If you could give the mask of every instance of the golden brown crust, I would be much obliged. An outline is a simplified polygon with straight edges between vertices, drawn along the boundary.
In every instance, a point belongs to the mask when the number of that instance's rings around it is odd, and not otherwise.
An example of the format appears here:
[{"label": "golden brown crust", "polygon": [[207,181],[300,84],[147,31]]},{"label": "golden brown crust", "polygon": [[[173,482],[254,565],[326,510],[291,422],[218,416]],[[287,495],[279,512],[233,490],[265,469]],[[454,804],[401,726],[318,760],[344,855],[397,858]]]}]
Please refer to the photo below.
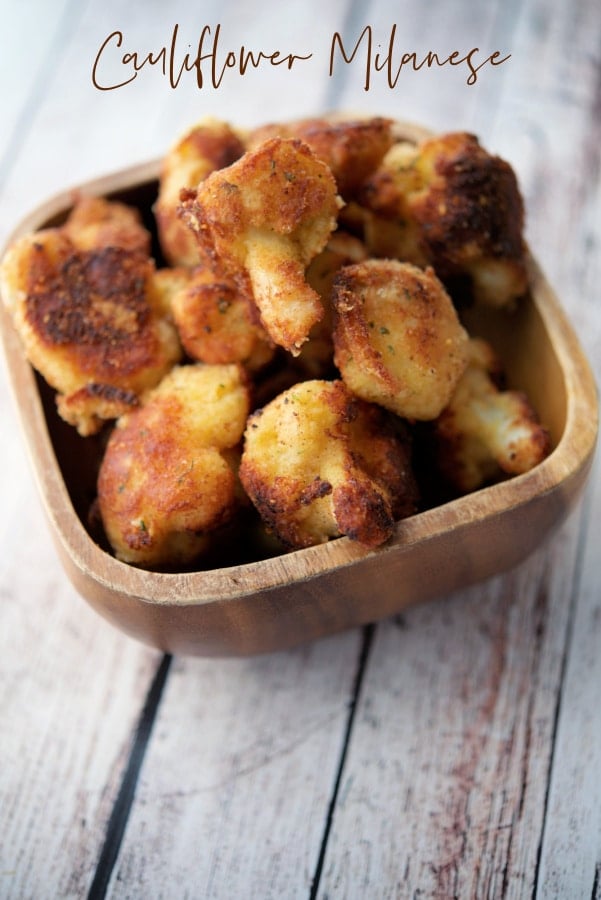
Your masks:
[{"label": "golden brown crust", "polygon": [[246,142],[249,149],[254,149],[266,140],[276,137],[300,139],[310,147],[318,158],[328,165],[334,175],[339,193],[346,200],[353,196],[364,181],[377,167],[393,143],[392,125],[391,120],[379,117],[362,120],[331,121],[319,118],[310,118],[289,122],[264,125],[250,132]]},{"label": "golden brown crust", "polygon": [[[537,465],[549,450],[549,438],[524,394],[500,389],[500,363],[485,342],[467,339],[447,291],[468,279],[477,301],[501,307],[527,290],[522,201],[511,166],[484,151],[471,133],[450,133],[416,144],[395,136],[387,118],[337,122],[314,118],[263,126],[244,136],[219,120],[204,120],[175,145],[164,160],[154,212],[165,257],[175,265],[158,271],[150,255],[151,238],[137,210],[102,197],[78,197],[64,225],[24,237],[10,249],[0,267],[2,293],[32,363],[56,390],[58,413],[86,436],[117,417],[98,481],[103,524],[116,556],[135,565],[176,568],[197,559],[250,496],[264,521],[286,548],[306,547],[344,534],[371,549],[388,540],[396,521],[417,511],[419,499],[412,468],[410,435],[429,435],[428,453],[438,454],[438,471],[458,494]],[[253,376],[253,400],[261,406],[250,418],[248,370]],[[433,422],[410,429],[400,418]],[[245,442],[239,481],[240,439],[246,425]],[[178,368],[183,348],[192,363]]]},{"label": "golden brown crust", "polygon": [[541,424],[526,395],[520,391],[499,389],[496,384],[499,377],[500,363],[489,344],[480,339],[473,338],[470,342],[470,362],[458,384],[449,404],[434,423],[433,438],[437,466],[445,481],[458,493],[466,493],[508,474],[517,475],[528,471],[544,459],[550,448],[549,434]]},{"label": "golden brown crust", "polygon": [[237,483],[230,450],[240,441],[249,407],[248,391],[242,371],[236,366],[212,366],[191,365],[175,368],[145,399],[141,407],[119,420],[110,437],[99,473],[98,486],[99,509],[107,536],[117,556],[124,561],[147,567],[187,564],[207,547],[209,534],[230,519],[238,504]]},{"label": "golden brown crust", "polygon": [[[288,548],[306,547],[343,534],[367,547],[375,547],[386,541],[392,533],[396,513],[415,511],[415,485],[409,469],[407,449],[391,431],[381,430],[374,453],[368,447],[378,415],[384,416],[382,411],[374,411],[349,393],[341,381],[311,380],[294,385],[250,417],[246,431],[240,473],[242,483],[265,523]],[[392,470],[392,460],[400,461],[402,474]]]},{"label": "golden brown crust", "polygon": [[56,399],[57,409],[62,419],[70,424],[74,425],[82,436],[95,434],[107,420],[115,419],[134,409],[138,405],[139,399],[137,393],[111,385],[92,382],[67,395],[57,395]]},{"label": "golden brown crust", "polygon": [[266,142],[226,169],[213,173],[199,185],[197,191],[185,194],[181,207],[182,216],[195,231],[202,250],[221,269],[238,282],[243,293],[253,296],[265,329],[275,343],[296,354],[313,326],[321,318],[323,311],[318,295],[306,282],[304,273],[309,262],[322,250],[335,226],[339,206],[334,179],[329,169],[301,141],[273,139]]},{"label": "golden brown crust", "polygon": [[136,251],[146,255],[150,255],[151,245],[151,234],[144,226],[138,210],[123,203],[96,196],[80,196],[76,201],[61,231],[72,241],[77,249],[83,251],[105,247],[120,247],[129,251]]},{"label": "golden brown crust", "polygon": [[358,465],[369,477],[384,485],[391,499],[392,515],[396,521],[411,515],[417,511],[419,502],[419,491],[412,467],[412,447],[410,433],[406,425],[394,416],[389,415],[384,409],[374,404],[356,401],[356,413],[349,431],[349,448]]},{"label": "golden brown crust", "polygon": [[504,260],[517,266],[523,264],[524,246],[522,235],[524,214],[522,200],[514,173],[509,164],[483,150],[475,136],[461,133],[447,136],[444,141],[430,141],[421,147],[422,165],[432,172],[429,189],[412,200],[411,208],[422,229],[423,239],[434,265],[443,277],[451,276],[482,257]]},{"label": "golden brown crust", "polygon": [[334,370],[333,356],[334,350],[332,332],[333,326],[332,289],[335,276],[343,266],[366,259],[367,253],[364,245],[357,237],[337,229],[332,235],[325,248],[312,261],[306,271],[306,280],[319,295],[323,304],[324,314],[321,320],[314,325],[296,360],[297,369],[307,378],[321,378],[330,376]]},{"label": "golden brown crust", "polygon": [[235,283],[217,275],[206,267],[199,266],[192,271],[187,284],[173,295],[172,312],[179,337],[186,352],[192,359],[214,364],[240,362],[253,372],[259,370],[271,360],[274,354],[274,348],[264,331],[255,320],[255,309],[249,298],[240,292]]},{"label": "golden brown crust", "polygon": [[432,270],[423,271],[415,266],[397,261],[368,259],[361,263],[342,268],[334,281],[333,301],[335,313],[334,335],[335,361],[348,388],[365,400],[379,404],[402,417],[410,419],[434,419],[448,402],[457,382],[467,363],[467,335],[443,286]]},{"label": "golden brown crust", "polygon": [[108,245],[80,252],[61,229],[51,229],[21,238],[12,246],[2,263],[2,290],[30,361],[58,393],[59,411],[85,435],[100,428],[103,414],[112,408],[123,409],[107,403],[107,391],[111,388],[136,394],[154,385],[180,357],[181,350],[174,328],[153,309],[148,299],[154,270],[152,261],[141,252]]},{"label": "golden brown crust", "polygon": [[180,203],[180,190],[194,188],[213,171],[229,166],[244,153],[245,148],[240,137],[227,123],[213,119],[205,119],[186,133],[165,155],[160,172],[158,197],[154,207],[161,247],[166,260],[172,266],[194,266],[200,262],[198,242],[179,216],[177,210]]},{"label": "golden brown crust", "polygon": [[527,285],[523,234],[524,220],[523,202],[514,172],[508,163],[483,149],[473,134],[458,132],[435,137],[414,148],[406,144],[394,146],[378,171],[366,181],[360,193],[360,202],[368,210],[366,235],[369,247],[379,255],[394,255],[422,265],[428,262],[445,282],[460,276],[469,276],[476,300],[496,306],[508,304],[525,292]]}]

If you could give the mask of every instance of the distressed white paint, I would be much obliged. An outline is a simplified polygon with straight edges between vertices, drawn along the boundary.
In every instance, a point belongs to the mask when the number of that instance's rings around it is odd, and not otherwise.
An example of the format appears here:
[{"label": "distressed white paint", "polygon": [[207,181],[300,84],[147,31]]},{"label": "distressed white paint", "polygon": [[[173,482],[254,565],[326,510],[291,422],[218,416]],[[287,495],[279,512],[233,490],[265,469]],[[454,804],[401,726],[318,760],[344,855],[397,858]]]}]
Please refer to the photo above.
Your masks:
[{"label": "distressed white paint", "polygon": [[[78,4],[4,3],[0,69],[3,114],[0,243],[18,219],[50,194],[82,180],[163,152],[179,132],[205,113],[244,124],[320,111],[333,96],[342,107],[412,118],[437,128],[469,128],[516,166],[528,204],[528,237],[568,310],[600,377],[601,315],[597,298],[599,279],[599,15],[593,0],[488,4],[348,3],[169,4],[90,1]],[[579,509],[552,542],[515,572],[377,627],[360,695],[324,863],[319,896],[353,897],[462,896],[590,897],[601,861],[599,658],[599,569],[596,545],[601,516],[597,472],[584,517]],[[113,897],[309,896],[343,743],[361,639],[356,632],[295,652],[242,661],[175,660],[160,707],[109,892]],[[54,554],[31,482],[2,369],[0,385],[0,485],[3,516],[0,528],[0,893],[3,897],[82,896],[91,881],[146,692],[160,657],[110,628],[84,605],[67,583]],[[102,93],[92,87],[89,68],[101,40],[118,27],[142,52],[168,41],[174,21],[190,41],[203,24],[221,23],[225,41],[257,48],[314,52],[295,78],[269,68],[200,93],[189,81],[174,90],[146,69],[131,88]],[[398,21],[398,46],[408,50],[497,49],[513,53],[506,65],[481,71],[475,86],[465,86],[465,70],[445,68],[406,73],[393,91],[376,74],[367,93],[358,64],[346,68],[346,88],[327,78],[329,40],[349,9],[348,36],[370,23],[381,40]]]}]

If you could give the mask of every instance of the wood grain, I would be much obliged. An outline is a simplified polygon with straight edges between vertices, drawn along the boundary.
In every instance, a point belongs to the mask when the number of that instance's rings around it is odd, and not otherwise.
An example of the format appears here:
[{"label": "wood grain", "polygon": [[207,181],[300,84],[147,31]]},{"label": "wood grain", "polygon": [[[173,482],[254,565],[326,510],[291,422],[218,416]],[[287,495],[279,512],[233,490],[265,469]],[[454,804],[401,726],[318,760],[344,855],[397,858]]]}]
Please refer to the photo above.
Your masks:
[{"label": "wood grain", "polygon": [[[594,700],[598,635],[598,562],[592,549],[599,507],[597,490],[553,543],[514,574],[454,598],[444,607],[408,611],[400,622],[408,633],[396,631],[391,623],[380,627],[360,702],[324,868],[320,896],[358,894],[369,887],[374,896],[485,897],[590,897],[599,881],[599,801],[595,780],[599,714]],[[513,57],[500,80],[495,103],[481,103],[466,122],[516,166],[526,196],[529,237],[565,298],[599,379],[599,317],[594,299],[599,273],[594,238],[598,228],[598,78],[590,64],[599,41],[599,22],[588,3],[571,8],[529,3],[508,12]],[[566,54],[565,41],[569,32],[573,47],[588,47],[566,84],[566,68],[579,54]],[[548,44],[544,58],[528,49],[544,36]],[[434,616],[430,644],[425,642],[430,614]],[[561,690],[568,667],[570,692]]]},{"label": "wood grain", "polygon": [[[144,759],[108,893],[115,897],[229,897],[231,884],[253,886],[256,896],[384,897],[447,896],[574,897],[599,896],[601,809],[597,776],[601,715],[595,689],[599,679],[599,471],[597,466],[584,502],[556,537],[514,572],[407,613],[376,628],[353,718],[348,714],[358,667],[359,636],[353,632],[310,647],[253,660],[174,660]],[[75,183],[162,153],[177,131],[207,112],[244,122],[307,113],[334,105],[410,118],[437,129],[468,126],[516,166],[527,199],[529,243],[565,307],[599,379],[601,329],[596,294],[599,282],[599,14],[594,0],[469,3],[359,3],[245,4],[121,4],[113,0],[47,5],[39,1],[3,9],[0,67],[3,76],[0,187],[0,244],[21,217],[46,197]],[[3,897],[84,896],[91,883],[122,784],[140,716],[160,655],[128,640],[87,609],[70,589],[49,543],[3,374],[0,378],[0,489],[4,514],[0,527],[0,707],[5,725],[0,742],[0,893]],[[320,61],[334,27],[354,36],[369,21],[382,37],[397,20],[401,45],[418,50],[475,46],[512,51],[511,60],[465,87],[461,70],[423,70],[403,79],[395,92],[376,84],[364,93],[356,66],[324,81],[321,63],[285,85],[269,73],[210,92],[139,79],[135,90],[101,95],[88,82],[91,54],[116,26],[143,47],[158,46],[176,20],[189,35],[200,22],[222,22],[233,42],[316,48]],[[321,881],[310,887],[321,858]],[[352,724],[346,756],[339,754]]]},{"label": "wood grain", "polygon": [[157,896],[156,887],[165,877],[164,866],[168,860],[168,880],[164,895],[177,896],[177,885],[187,885],[191,895],[206,897],[308,897],[318,857],[329,793],[337,772],[360,647],[360,634],[351,633],[287,653],[279,653],[248,660],[176,660],[142,776],[109,896],[119,897],[122,885],[135,885],[139,896]]},{"label": "wood grain", "polygon": [[[0,683],[0,705],[3,723],[0,750],[0,804],[3,836],[0,845],[0,893],[2,897],[51,896],[83,896],[93,873],[118,787],[120,773],[127,761],[134,727],[157,661],[157,654],[123,638],[90,611],[78,609],[80,601],[56,568],[54,551],[37,503],[26,489],[9,534],[4,536],[1,574],[3,678]],[[21,514],[26,508],[31,510],[31,520]]]},{"label": "wood grain", "polygon": [[[572,545],[578,525],[576,518],[562,533],[561,537],[513,573],[436,604],[410,610],[377,630],[358,710],[325,864],[320,896],[352,896],[359,886],[373,888],[375,896],[479,897],[529,896],[535,880],[537,837],[541,830],[563,648],[570,607]],[[549,560],[561,556],[562,565],[550,569]]]}]

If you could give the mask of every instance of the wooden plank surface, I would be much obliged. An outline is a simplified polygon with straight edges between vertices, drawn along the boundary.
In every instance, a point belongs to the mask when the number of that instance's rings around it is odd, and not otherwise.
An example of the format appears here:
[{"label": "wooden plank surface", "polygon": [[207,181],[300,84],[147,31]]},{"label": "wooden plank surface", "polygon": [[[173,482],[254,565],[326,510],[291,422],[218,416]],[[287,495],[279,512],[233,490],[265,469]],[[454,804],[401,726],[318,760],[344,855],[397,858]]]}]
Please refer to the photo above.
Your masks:
[{"label": "wooden plank surface", "polygon": [[[514,574],[437,607],[409,612],[402,622],[408,634],[388,623],[377,631],[375,659],[370,660],[351,744],[324,870],[323,897],[377,886],[374,896],[495,897],[499,896],[588,897],[594,892],[599,870],[599,793],[596,786],[598,715],[592,696],[598,679],[590,665],[596,651],[599,568],[591,550],[582,559],[587,534],[599,515],[598,496],[590,496],[585,515],[581,509],[549,547]],[[598,69],[592,64],[601,39],[601,19],[589,4],[525,4],[518,11],[505,7],[508,22],[499,25],[513,50],[512,60],[496,83],[494,106],[482,95],[464,122],[515,166],[527,201],[529,238],[569,310],[593,361],[599,361],[599,310],[594,299],[598,261],[592,240],[599,227],[598,179],[599,169]],[[545,53],[527,52],[545,34]],[[425,624],[434,614],[436,623],[428,645]],[[565,659],[568,663],[569,700],[563,692]],[[580,53],[565,53],[566,34]],[[383,747],[397,749],[397,769]],[[375,771],[372,778],[361,777],[368,767]]]},{"label": "wooden plank surface", "polygon": [[[100,897],[112,870],[111,851],[119,846],[119,816],[110,818],[122,797],[135,788],[128,765],[144,703],[161,656],[134,643],[104,624],[75,596],[56,561],[32,484],[4,376],[1,395],[2,433],[13,437],[2,443],[2,498],[5,515],[0,532],[2,539],[2,668],[5,673],[1,705],[6,732],[0,747],[1,802],[4,835],[0,850],[0,896],[83,896],[88,890]],[[223,103],[234,121],[253,122],[268,97],[273,114],[286,115],[282,92],[260,72],[242,101],[236,82],[200,96],[190,81],[175,92],[158,79],[131,93],[99,94],[90,85],[89,68],[98,45],[116,27],[124,28],[141,51],[164,44],[175,20],[190,41],[198,30],[198,19],[185,3],[174,4],[166,15],[136,15],[132,4],[127,32],[120,4],[89,2],[49,13],[45,3],[33,7],[31,13],[48,22],[46,56],[41,43],[35,47],[45,67],[26,83],[19,77],[22,118],[15,100],[15,122],[24,125],[16,135],[6,132],[6,179],[0,186],[0,203],[5,213],[0,222],[0,242],[4,243],[13,223],[44,198],[89,178],[164,152],[182,129],[206,114],[224,114]],[[320,769],[306,808],[312,807],[311,842],[318,847],[322,829],[321,802],[327,799],[338,746],[342,740],[357,654],[357,635],[336,644],[335,664],[348,679],[329,696],[331,725],[317,746],[318,755],[329,747],[330,765]],[[260,17],[256,20],[238,7],[228,13],[215,3],[203,8],[203,23],[221,22],[226,39],[234,40],[241,14],[249,44],[260,47],[294,38],[305,44],[312,24],[306,19],[293,35],[283,10],[273,18],[273,37],[263,35]],[[305,661],[313,680],[312,656],[294,656],[287,679],[274,671],[273,679],[284,678],[278,707],[270,707],[279,732],[289,710],[298,674]],[[217,767],[224,736],[209,715],[207,724]],[[309,112],[320,90],[308,95],[296,81],[297,108]],[[303,733],[307,718],[296,723],[300,754],[309,737]],[[333,27],[342,6],[332,3],[326,26]],[[235,718],[230,715],[226,728],[246,740]],[[187,707],[177,702],[173,710],[189,722]],[[279,797],[285,784],[284,778],[270,787]],[[247,729],[255,724],[252,708],[247,710]],[[264,699],[268,701],[275,686],[264,685]],[[194,694],[195,677],[189,675],[188,688]],[[316,704],[317,724],[325,709]],[[223,702],[236,685],[229,683]],[[28,565],[35,547],[35,565]]]},{"label": "wooden plank surface", "polygon": [[[219,897],[308,897],[318,860],[329,799],[343,748],[348,715],[360,657],[361,634],[354,632],[296,650],[247,660],[177,660],[156,723],[155,738],[149,750],[121,851],[108,896],[120,897],[124,885],[136,885],[139,897],[178,896],[178,885],[187,885],[188,896]],[[165,861],[169,869],[168,882],[163,884]]]},{"label": "wooden plank surface", "polygon": [[[0,629],[1,651],[0,708],[3,714],[0,741],[0,803],[2,827],[0,846],[0,897],[83,896],[95,868],[123,768],[129,756],[134,727],[160,655],[126,640],[84,607],[61,572],[34,488],[3,366],[0,382],[0,485],[3,515],[0,527]],[[49,99],[48,81],[61,47],[71,40],[77,17],[76,3],[56,3],[49,18],[47,4],[32,2],[16,16],[17,6],[4,10],[1,62],[3,128],[0,137],[0,180],[3,239],[24,207],[37,201],[22,185],[19,204],[11,201],[11,177],[17,169],[26,140],[40,143],[35,121]],[[32,28],[35,19],[46,19],[46,28]]]},{"label": "wooden plank surface", "polygon": [[[601,865],[601,791],[598,778],[601,717],[597,700],[600,577],[596,544],[601,504],[597,469],[586,500],[551,542],[515,572],[418,609],[369,631],[350,633],[297,651],[251,660],[168,660],[114,631],[87,609],[64,580],[34,494],[3,372],[0,381],[0,488],[5,516],[0,528],[0,707],[3,723],[0,745],[0,896],[195,897],[448,897],[598,897]],[[305,114],[337,106],[415,119],[436,129],[469,128],[516,166],[528,206],[528,235],[601,377],[601,315],[594,299],[599,281],[599,89],[601,17],[593,0],[482,4],[357,3],[219,4],[120,4],[113,0],[47,5],[5,5],[0,70],[4,129],[0,138],[0,244],[19,217],[49,195],[84,179],[163,153],[179,132],[206,113],[244,124]],[[119,28],[131,47],[145,52],[168,42],[175,21],[186,44],[195,41],[202,25],[220,23],[223,45],[313,53],[289,72],[267,68],[199,90],[190,78],[173,90],[156,69],[145,68],[127,88],[101,93],[91,84],[90,65],[103,39]],[[359,57],[326,76],[331,35],[338,29],[351,45],[370,24],[377,49],[386,48],[395,21],[397,51],[501,51],[512,56],[499,67],[484,66],[470,87],[465,66],[405,71],[393,90],[384,71],[373,71],[369,92]]]}]

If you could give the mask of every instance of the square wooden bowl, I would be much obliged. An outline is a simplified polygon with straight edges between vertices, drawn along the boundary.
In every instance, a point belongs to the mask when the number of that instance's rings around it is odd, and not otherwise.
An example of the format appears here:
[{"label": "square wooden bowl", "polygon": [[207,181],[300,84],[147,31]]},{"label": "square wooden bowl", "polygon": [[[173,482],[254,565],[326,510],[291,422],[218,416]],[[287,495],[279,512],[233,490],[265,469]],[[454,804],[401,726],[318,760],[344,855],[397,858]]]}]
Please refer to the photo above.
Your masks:
[{"label": "square wooden bowl", "polygon": [[[515,314],[487,311],[473,326],[492,342],[506,364],[510,383],[526,390],[551,435],[553,451],[536,469],[400,521],[390,542],[370,553],[346,538],[272,558],[195,572],[159,573],[141,570],[116,560],[93,539],[85,521],[94,493],[99,447],[95,440],[81,437],[57,417],[52,393],[29,366],[4,305],[0,302],[0,323],[8,368],[34,472],[60,558],[75,588],[102,615],[125,632],[166,652],[211,656],[243,655],[274,651],[387,617],[407,606],[445,594],[512,567],[527,556],[562,521],[582,491],[592,461],[597,433],[597,394],[591,371],[568,320],[535,261],[530,257],[531,291]],[[159,165],[157,160],[81,186],[80,192],[107,195],[138,206],[151,226]],[[18,225],[11,238],[64,220],[74,200],[68,192],[44,204]],[[407,135],[421,137],[424,131],[407,125]]]}]

